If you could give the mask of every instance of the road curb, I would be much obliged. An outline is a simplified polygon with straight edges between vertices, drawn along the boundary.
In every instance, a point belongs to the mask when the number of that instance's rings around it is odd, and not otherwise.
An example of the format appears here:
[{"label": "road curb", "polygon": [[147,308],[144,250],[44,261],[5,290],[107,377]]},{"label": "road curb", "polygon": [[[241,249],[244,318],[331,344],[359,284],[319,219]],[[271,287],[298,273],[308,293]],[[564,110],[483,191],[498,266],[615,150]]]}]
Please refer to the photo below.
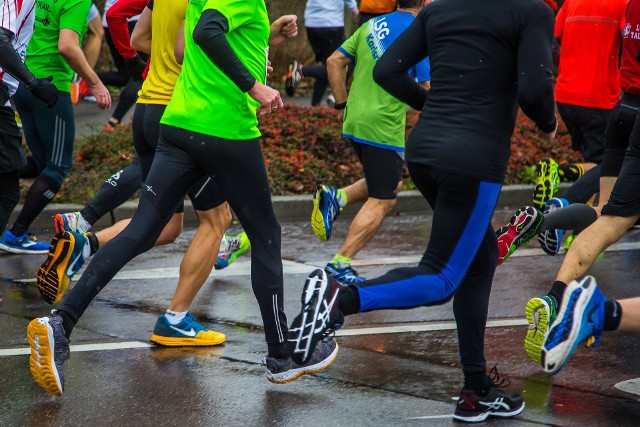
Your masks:
[{"label": "road curb", "polygon": [[[282,221],[305,220],[309,218],[312,206],[311,195],[297,195],[295,196],[274,196],[272,200],[277,217]],[[531,203],[532,185],[512,185],[503,187],[497,204],[497,209],[514,209]],[[35,233],[53,233],[53,217],[56,213],[76,211],[81,209],[82,205],[66,204],[49,204],[32,224],[31,231]],[[429,213],[431,209],[418,191],[404,191],[399,194],[398,201],[393,211],[397,213],[410,213],[414,214],[422,212]],[[137,206],[137,201],[131,201],[125,203],[113,211],[113,215],[106,215],[94,227],[103,228],[111,225],[112,221],[130,218],[133,214]],[[197,225],[197,217],[190,203],[187,199],[185,203],[185,226],[192,227]],[[342,217],[353,217],[359,208],[360,204],[354,204],[346,207],[342,213]],[[20,204],[14,211],[10,224],[14,221],[21,208]],[[562,184],[561,188],[568,188],[568,184]]]}]

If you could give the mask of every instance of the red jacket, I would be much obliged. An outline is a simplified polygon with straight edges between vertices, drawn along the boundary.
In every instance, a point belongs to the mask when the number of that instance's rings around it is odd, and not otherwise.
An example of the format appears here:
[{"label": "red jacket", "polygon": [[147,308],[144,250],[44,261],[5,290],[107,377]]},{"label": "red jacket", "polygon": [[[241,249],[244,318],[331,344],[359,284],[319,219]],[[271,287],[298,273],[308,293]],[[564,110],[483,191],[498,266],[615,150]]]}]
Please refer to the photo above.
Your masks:
[{"label": "red jacket", "polygon": [[109,9],[106,14],[107,23],[112,39],[117,50],[124,59],[129,59],[136,55],[136,51],[130,46],[130,37],[128,23],[128,19],[134,16],[141,14],[149,2],[149,0],[118,0]]}]

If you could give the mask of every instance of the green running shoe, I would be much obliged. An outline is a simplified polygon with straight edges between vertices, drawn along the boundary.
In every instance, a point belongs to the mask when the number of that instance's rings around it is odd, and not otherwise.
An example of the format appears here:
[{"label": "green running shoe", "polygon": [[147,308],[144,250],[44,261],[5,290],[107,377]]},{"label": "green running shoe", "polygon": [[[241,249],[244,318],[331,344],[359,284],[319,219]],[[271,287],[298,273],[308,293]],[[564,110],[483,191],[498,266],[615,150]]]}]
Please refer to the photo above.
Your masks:
[{"label": "green running shoe", "polygon": [[529,300],[525,309],[526,318],[529,324],[529,328],[525,338],[524,347],[527,354],[533,361],[539,364],[541,363],[541,350],[550,326],[555,319],[557,314],[556,304],[551,296],[546,296],[536,297]]}]

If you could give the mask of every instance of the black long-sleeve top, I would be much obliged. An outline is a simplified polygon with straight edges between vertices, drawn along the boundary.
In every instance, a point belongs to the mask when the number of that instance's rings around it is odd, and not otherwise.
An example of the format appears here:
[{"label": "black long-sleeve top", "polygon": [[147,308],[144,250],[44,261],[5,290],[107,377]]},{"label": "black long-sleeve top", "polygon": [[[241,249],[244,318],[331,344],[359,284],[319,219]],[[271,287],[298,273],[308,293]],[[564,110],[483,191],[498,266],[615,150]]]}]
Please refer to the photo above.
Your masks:
[{"label": "black long-sleeve top", "polygon": [[[408,161],[426,164],[435,169],[493,182],[502,182],[505,175],[518,105],[544,131],[551,132],[556,126],[553,86],[551,49],[554,25],[554,16],[550,8],[539,0],[436,0],[422,10],[414,21],[387,50],[374,69],[374,78],[377,83],[397,98],[422,112],[407,142],[406,155]],[[427,93],[407,73],[408,68],[428,55],[431,63],[431,90]]]}]

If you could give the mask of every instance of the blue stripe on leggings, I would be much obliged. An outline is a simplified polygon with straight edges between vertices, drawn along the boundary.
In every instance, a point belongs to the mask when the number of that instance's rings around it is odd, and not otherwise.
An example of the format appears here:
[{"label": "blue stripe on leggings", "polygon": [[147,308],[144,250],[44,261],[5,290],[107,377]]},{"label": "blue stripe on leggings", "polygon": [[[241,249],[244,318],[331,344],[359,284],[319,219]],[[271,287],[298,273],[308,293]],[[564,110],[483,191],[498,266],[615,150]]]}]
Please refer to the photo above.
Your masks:
[{"label": "blue stripe on leggings", "polygon": [[358,287],[360,299],[360,312],[390,308],[406,308],[422,306],[447,299],[453,294],[463,279],[486,233],[492,217],[502,185],[498,183],[481,182],[479,188],[476,204],[463,233],[443,271],[433,274],[418,275],[407,279],[374,286]]}]

